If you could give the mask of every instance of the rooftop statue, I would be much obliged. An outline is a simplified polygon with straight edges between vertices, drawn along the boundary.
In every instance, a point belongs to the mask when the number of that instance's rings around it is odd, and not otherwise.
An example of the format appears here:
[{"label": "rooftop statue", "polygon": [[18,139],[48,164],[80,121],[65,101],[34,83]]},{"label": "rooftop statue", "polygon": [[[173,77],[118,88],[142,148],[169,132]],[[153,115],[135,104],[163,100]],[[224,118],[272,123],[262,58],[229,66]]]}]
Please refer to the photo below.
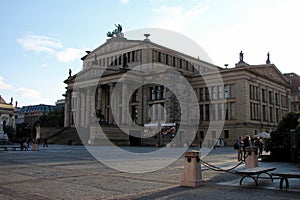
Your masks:
[{"label": "rooftop statue", "polygon": [[240,55],[240,61],[243,61],[244,55],[245,54],[241,51],[239,55]]},{"label": "rooftop statue", "polygon": [[108,31],[107,33],[107,37],[114,37],[114,35],[117,37],[123,37],[124,35],[122,32],[122,25],[118,24],[117,26],[115,23],[116,30],[115,28],[112,32]]}]

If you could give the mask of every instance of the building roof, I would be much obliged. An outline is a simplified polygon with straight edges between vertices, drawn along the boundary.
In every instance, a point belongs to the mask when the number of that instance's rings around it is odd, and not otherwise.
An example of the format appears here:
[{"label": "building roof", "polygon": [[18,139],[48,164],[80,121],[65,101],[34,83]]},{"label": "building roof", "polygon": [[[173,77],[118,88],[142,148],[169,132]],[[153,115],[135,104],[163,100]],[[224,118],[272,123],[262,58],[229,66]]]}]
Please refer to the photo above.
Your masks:
[{"label": "building roof", "polygon": [[22,114],[34,112],[49,112],[54,111],[55,107],[56,106],[41,104],[38,105],[24,106],[23,106],[20,111],[19,113]]}]

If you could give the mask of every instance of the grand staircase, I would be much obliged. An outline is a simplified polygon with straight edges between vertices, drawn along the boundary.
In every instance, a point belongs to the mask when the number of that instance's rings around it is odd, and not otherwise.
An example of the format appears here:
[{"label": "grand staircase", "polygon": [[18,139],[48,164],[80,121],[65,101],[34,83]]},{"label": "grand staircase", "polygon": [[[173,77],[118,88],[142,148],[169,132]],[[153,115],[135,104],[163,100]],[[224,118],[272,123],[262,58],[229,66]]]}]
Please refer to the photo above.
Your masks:
[{"label": "grand staircase", "polygon": [[[90,129],[80,128],[77,129],[73,127],[70,127],[66,128],[42,128],[41,133],[42,140],[47,139],[48,144],[72,144],[77,145],[88,144],[90,138],[89,133],[90,133]],[[129,138],[129,136],[116,126],[112,125],[107,125],[105,126],[101,126],[102,129],[106,136],[110,141],[116,145],[121,146],[125,146],[130,145]],[[94,142],[95,145],[108,145],[110,144],[104,141],[106,140],[101,139],[101,135],[97,137],[96,138]],[[80,137],[78,133],[78,131],[80,133]]]}]

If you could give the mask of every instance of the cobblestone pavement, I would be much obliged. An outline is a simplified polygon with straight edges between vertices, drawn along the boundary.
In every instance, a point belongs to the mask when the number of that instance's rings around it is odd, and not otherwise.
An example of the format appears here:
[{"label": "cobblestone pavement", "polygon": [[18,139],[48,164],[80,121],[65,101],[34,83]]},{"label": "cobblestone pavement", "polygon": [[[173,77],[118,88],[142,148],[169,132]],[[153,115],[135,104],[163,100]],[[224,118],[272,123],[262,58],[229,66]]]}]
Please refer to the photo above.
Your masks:
[{"label": "cobblestone pavement", "polygon": [[[120,172],[110,168],[98,161],[82,146],[49,145],[49,149],[44,149],[40,147],[40,151],[0,151],[0,199],[109,199],[273,199],[300,199],[300,182],[295,181],[291,181],[291,188],[280,190],[276,181],[272,187],[247,185],[239,186],[236,183],[240,176],[223,172],[219,172],[211,170],[203,166],[202,169],[202,174],[204,181],[204,185],[197,188],[192,188],[180,187],[180,182],[183,176],[183,169],[184,159],[180,158],[169,166],[157,171],[145,173],[130,173]],[[237,164],[236,157],[236,152],[230,147],[226,148],[216,148],[207,156],[203,158],[205,161],[223,168],[228,168]],[[112,162],[116,162],[134,167],[141,164],[138,160],[129,160],[109,156],[112,147],[103,148],[103,154],[108,154],[107,158]],[[260,163],[260,165],[275,166],[282,169],[293,170],[299,170],[298,166],[294,164],[280,163]],[[148,158],[150,163],[159,162],[164,159],[168,159],[167,154],[157,158]],[[132,151],[141,152],[147,151],[152,148],[141,148],[126,147]]]}]

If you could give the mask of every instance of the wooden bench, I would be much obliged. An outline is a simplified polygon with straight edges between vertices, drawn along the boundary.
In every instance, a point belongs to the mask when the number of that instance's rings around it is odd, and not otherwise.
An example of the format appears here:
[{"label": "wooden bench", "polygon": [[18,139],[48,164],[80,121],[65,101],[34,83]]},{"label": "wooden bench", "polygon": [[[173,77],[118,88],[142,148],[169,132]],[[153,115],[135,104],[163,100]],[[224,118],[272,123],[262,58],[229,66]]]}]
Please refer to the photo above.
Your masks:
[{"label": "wooden bench", "polygon": [[275,172],[277,173],[272,173],[273,176],[279,176],[280,178],[280,189],[284,188],[283,187],[283,183],[285,180],[286,186],[287,189],[289,187],[289,183],[288,178],[300,178],[300,172]]},{"label": "wooden bench", "polygon": [[1,149],[2,147],[4,151],[8,151],[8,148],[5,146],[0,146]]},{"label": "wooden bench", "polygon": [[273,178],[271,174],[269,173],[268,172],[276,170],[276,168],[274,167],[257,167],[253,168],[247,169],[236,171],[236,173],[243,176],[240,181],[240,185],[242,185],[242,181],[247,177],[252,178],[257,186],[258,186],[258,180],[261,174],[265,174],[269,175],[270,178],[273,183]]}]

